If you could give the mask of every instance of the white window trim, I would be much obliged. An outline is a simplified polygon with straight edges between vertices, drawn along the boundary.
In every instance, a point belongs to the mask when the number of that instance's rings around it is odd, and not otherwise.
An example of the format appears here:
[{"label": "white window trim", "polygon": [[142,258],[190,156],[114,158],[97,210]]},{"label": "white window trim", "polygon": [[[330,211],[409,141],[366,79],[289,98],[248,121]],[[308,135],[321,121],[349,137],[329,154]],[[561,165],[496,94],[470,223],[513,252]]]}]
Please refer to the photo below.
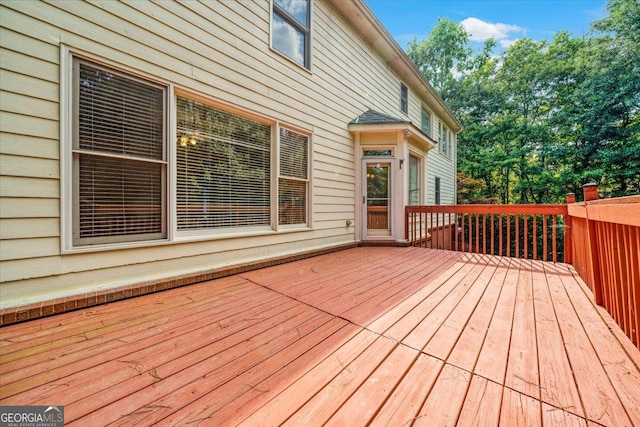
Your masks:
[{"label": "white window trim", "polygon": [[[278,225],[279,130],[280,123],[275,119],[259,115],[253,112],[182,88],[172,83],[82,50],[61,45],[60,56],[60,225],[61,238],[61,254],[86,253],[145,247],[158,247],[180,243],[229,239],[238,239],[246,237],[308,231],[313,229],[313,145],[314,131],[283,123],[282,126],[309,137],[308,145],[307,214],[307,224]],[[166,87],[166,128],[167,140],[165,144],[167,166],[166,171],[166,238],[79,246],[73,244],[73,217],[74,213],[73,196],[73,110],[74,106],[73,93],[73,58],[86,60]],[[175,208],[177,200],[176,104],[177,96],[189,97],[226,111],[272,125],[271,208],[276,214],[271,216],[271,226],[261,227],[246,227],[235,229],[217,229],[177,231],[177,212]]]},{"label": "white window trim", "polygon": [[[290,230],[311,229],[313,208],[311,210],[312,202],[312,174],[313,133],[287,124],[283,124],[280,122],[276,122],[273,135],[275,148],[273,151],[275,157],[274,170],[275,179],[272,179],[272,197],[275,197],[275,203],[272,203],[272,212],[275,211],[272,215],[273,227],[275,231]],[[279,136],[281,127],[301,134],[308,137],[307,148],[307,179],[305,180],[280,175],[280,149]],[[280,177],[281,178],[306,182],[307,203],[306,210],[306,223],[302,224],[279,224],[279,200],[278,185]]]},{"label": "white window trim", "polygon": [[[393,145],[362,145],[361,148],[361,159],[373,159],[377,158],[384,159],[395,158],[397,146]],[[381,155],[383,156],[365,156],[365,151],[384,151],[387,150],[391,150],[391,155],[387,156]]]},{"label": "white window trim", "polygon": [[[408,153],[407,162],[409,165],[410,163],[409,157],[412,156],[418,158],[420,166],[419,171],[420,176],[419,177],[420,188],[419,191],[419,200],[418,205],[424,205],[426,198],[426,159],[425,155],[421,153],[410,148]],[[407,198],[406,203],[408,206],[409,200],[409,183],[410,177],[409,166],[407,166]]]},{"label": "white window trim", "polygon": [[[410,102],[410,92],[408,86],[402,82],[400,82],[400,112],[406,115],[408,115],[410,110],[409,106]],[[403,93],[403,88],[406,89],[407,96],[406,99],[406,111],[403,110],[403,98],[402,91]]]},{"label": "white window trim", "polygon": [[[169,242],[172,226],[170,212],[169,195],[165,193],[166,205],[165,220],[167,237],[149,240],[130,241],[98,244],[92,245],[74,245],[73,240],[74,212],[74,188],[73,169],[75,164],[73,160],[74,98],[74,84],[73,67],[74,59],[85,60],[107,68],[111,68],[124,74],[166,87],[166,108],[165,115],[170,113],[172,101],[168,97],[171,92],[171,85],[165,81],[156,78],[116,62],[80,49],[73,48],[61,43],[60,56],[60,201],[60,241],[62,254],[100,251],[163,245]],[[171,135],[175,135],[175,128],[170,127],[170,117],[166,117],[165,130],[168,141],[165,141],[166,161],[169,163]],[[168,194],[170,183],[170,164],[167,164],[166,171],[167,186],[165,190]]]},{"label": "white window trim", "polygon": [[420,125],[420,130],[424,132],[423,128],[422,117],[422,112],[426,112],[429,116],[430,117],[429,122],[429,132],[425,134],[431,138],[433,138],[433,121],[434,115],[432,111],[423,104],[422,104],[421,108]]},{"label": "white window trim", "polygon": [[[451,130],[439,119],[438,138],[438,152],[448,160],[453,160],[451,144],[453,138]],[[446,151],[444,150],[442,142],[443,138],[443,130],[447,139],[446,143],[447,147]]]}]

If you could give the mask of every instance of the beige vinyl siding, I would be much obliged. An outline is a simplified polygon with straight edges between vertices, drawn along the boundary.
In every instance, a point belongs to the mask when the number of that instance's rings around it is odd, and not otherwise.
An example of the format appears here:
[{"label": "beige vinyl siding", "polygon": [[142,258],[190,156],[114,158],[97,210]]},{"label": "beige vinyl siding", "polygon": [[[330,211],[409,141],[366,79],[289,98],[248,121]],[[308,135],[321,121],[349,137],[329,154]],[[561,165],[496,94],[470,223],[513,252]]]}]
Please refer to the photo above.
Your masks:
[{"label": "beige vinyl siding", "polygon": [[[28,1],[3,1],[0,5],[0,90],[2,181],[0,196],[1,253],[0,300],[9,305],[142,281],[198,272],[214,268],[345,243],[355,240],[355,226],[346,227],[346,220],[355,220],[356,167],[359,157],[346,124],[369,108],[399,117],[400,80],[370,46],[366,45],[335,9],[323,1],[314,1],[313,8],[311,71],[296,66],[269,48],[270,17],[268,1],[150,2],[143,0],[125,3],[112,1],[96,3],[77,1],[46,2]],[[218,236],[155,243],[139,248],[123,246],[105,252],[61,253],[61,202],[60,181],[60,110],[61,44],[100,63],[196,94],[265,118],[312,133],[310,185],[312,229],[306,230]],[[416,97],[416,89],[409,86],[409,118],[419,125],[421,100]],[[443,201],[446,180],[443,175]]]},{"label": "beige vinyl siding", "polygon": [[[441,177],[441,199],[440,201],[442,205],[456,204],[456,190],[455,186],[456,174],[456,157],[455,142],[452,142],[451,152],[452,156],[448,157],[441,153],[437,147],[428,152],[426,166],[427,204],[435,204],[435,196],[434,192],[435,186],[435,176]],[[440,136],[438,126],[432,126],[433,139],[438,141]],[[454,136],[451,141],[455,141]]]},{"label": "beige vinyl siding", "polygon": [[12,260],[28,260],[20,271],[18,278],[34,274],[47,275],[53,273],[51,269],[41,267],[49,257],[58,258],[60,251],[59,206],[59,108],[58,104],[59,92],[59,50],[55,45],[38,40],[44,38],[55,42],[55,36],[45,34],[47,26],[29,18],[26,24],[34,34],[23,34],[10,28],[16,19],[23,19],[21,15],[4,8],[0,14],[0,38],[2,45],[0,52],[0,123],[2,123],[0,149],[1,176],[0,193],[0,258],[2,262],[0,280],[5,281],[14,279]]}]

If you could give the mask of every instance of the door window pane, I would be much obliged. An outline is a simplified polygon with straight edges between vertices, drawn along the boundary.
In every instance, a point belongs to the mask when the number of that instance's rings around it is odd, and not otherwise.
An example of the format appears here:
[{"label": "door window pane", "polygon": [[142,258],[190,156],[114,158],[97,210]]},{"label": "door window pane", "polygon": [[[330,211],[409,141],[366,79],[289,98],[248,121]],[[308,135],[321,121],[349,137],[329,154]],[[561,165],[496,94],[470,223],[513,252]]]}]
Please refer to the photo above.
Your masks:
[{"label": "door window pane", "polygon": [[373,230],[388,230],[390,227],[389,214],[390,210],[389,181],[389,176],[390,166],[386,164],[367,165],[367,228]]}]

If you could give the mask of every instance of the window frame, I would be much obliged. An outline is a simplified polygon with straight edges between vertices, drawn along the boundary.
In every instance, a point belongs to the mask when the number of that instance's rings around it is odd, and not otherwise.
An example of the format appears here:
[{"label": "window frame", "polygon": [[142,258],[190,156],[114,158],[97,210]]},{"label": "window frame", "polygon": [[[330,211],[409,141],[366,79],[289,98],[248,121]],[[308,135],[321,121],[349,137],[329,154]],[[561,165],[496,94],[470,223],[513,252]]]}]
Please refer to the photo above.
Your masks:
[{"label": "window frame", "polygon": [[[169,170],[169,103],[170,92],[169,85],[122,68],[100,59],[74,52],[64,46],[61,50],[61,69],[64,73],[61,79],[60,129],[61,145],[61,247],[63,254],[73,249],[93,250],[104,247],[120,248],[167,241],[169,235],[168,196]],[[80,63],[96,69],[103,70],[125,79],[162,90],[162,152],[161,159],[153,159],[130,154],[126,155],[99,150],[80,148],[79,143],[80,108],[79,77]],[[161,219],[160,231],[153,233],[125,234],[97,237],[79,237],[80,205],[79,189],[80,185],[80,156],[103,159],[128,161],[160,165],[161,181],[160,185]]]},{"label": "window frame", "polygon": [[[270,26],[269,43],[270,49],[294,64],[308,71],[311,71],[312,63],[312,54],[313,12],[313,1],[307,0],[307,27],[304,26],[287,11],[278,5],[275,0],[270,0],[270,13],[269,20]],[[294,28],[304,34],[305,38],[304,47],[304,64],[299,63],[284,52],[274,46],[274,13],[286,23]]]},{"label": "window frame", "polygon": [[[412,206],[419,206],[423,204],[423,192],[424,172],[424,157],[410,150],[407,171],[408,175],[407,186],[407,205]],[[416,204],[411,204],[411,175],[412,163],[411,158],[417,159],[418,187],[415,191],[417,191],[418,195],[418,200]]]},{"label": "window frame", "polygon": [[451,159],[451,149],[450,145],[451,139],[451,132],[442,121],[439,121],[439,147],[438,151],[446,157]]},{"label": "window frame", "polygon": [[400,85],[400,111],[405,114],[408,115],[409,108],[409,92],[408,88],[405,84],[401,82]]},{"label": "window frame", "polygon": [[[277,132],[276,139],[276,169],[274,172],[276,176],[273,185],[277,186],[274,206],[277,213],[274,218],[276,230],[297,229],[306,227],[309,228],[311,223],[311,178],[311,158],[313,142],[312,143],[313,134],[289,125],[277,122],[274,131]],[[306,155],[306,178],[295,177],[282,174],[281,143],[280,131],[284,129],[298,134],[307,138]],[[300,223],[290,224],[282,224],[280,220],[280,180],[284,180],[294,182],[301,182],[305,183],[305,197],[306,201],[305,212],[305,221]]]},{"label": "window frame", "polygon": [[435,178],[434,176],[434,204],[437,205],[441,205],[441,195],[442,197],[441,190],[441,181],[440,177],[436,176]]},{"label": "window frame", "polygon": [[[432,133],[432,117],[433,117],[431,113],[428,109],[423,106],[421,110],[421,124],[420,128],[426,135],[431,137]],[[428,124],[427,131],[425,131],[425,116],[428,120]]]}]

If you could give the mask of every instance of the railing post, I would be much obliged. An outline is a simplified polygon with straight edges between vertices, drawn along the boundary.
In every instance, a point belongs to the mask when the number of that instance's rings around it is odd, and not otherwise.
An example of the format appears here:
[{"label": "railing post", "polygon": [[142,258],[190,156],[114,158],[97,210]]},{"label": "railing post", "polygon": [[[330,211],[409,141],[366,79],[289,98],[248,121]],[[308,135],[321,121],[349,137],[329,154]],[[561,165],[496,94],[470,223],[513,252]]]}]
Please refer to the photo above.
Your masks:
[{"label": "railing post", "polygon": [[405,240],[409,241],[409,213],[407,208],[405,205]]},{"label": "railing post", "polygon": [[600,197],[599,196],[597,184],[593,183],[583,185],[584,198],[589,246],[589,254],[592,266],[592,274],[594,297],[595,304],[603,305],[602,284],[600,268],[598,244],[597,243],[596,226],[595,222],[589,220],[588,208],[587,206],[589,201],[596,200]]},{"label": "railing post", "polygon": [[[567,211],[567,215],[564,219],[565,226],[564,231],[564,262],[568,264],[572,264],[573,260],[573,251],[572,234],[573,232],[571,227],[572,223],[571,217]],[[575,203],[576,198],[574,193],[567,193],[567,204]]]}]

